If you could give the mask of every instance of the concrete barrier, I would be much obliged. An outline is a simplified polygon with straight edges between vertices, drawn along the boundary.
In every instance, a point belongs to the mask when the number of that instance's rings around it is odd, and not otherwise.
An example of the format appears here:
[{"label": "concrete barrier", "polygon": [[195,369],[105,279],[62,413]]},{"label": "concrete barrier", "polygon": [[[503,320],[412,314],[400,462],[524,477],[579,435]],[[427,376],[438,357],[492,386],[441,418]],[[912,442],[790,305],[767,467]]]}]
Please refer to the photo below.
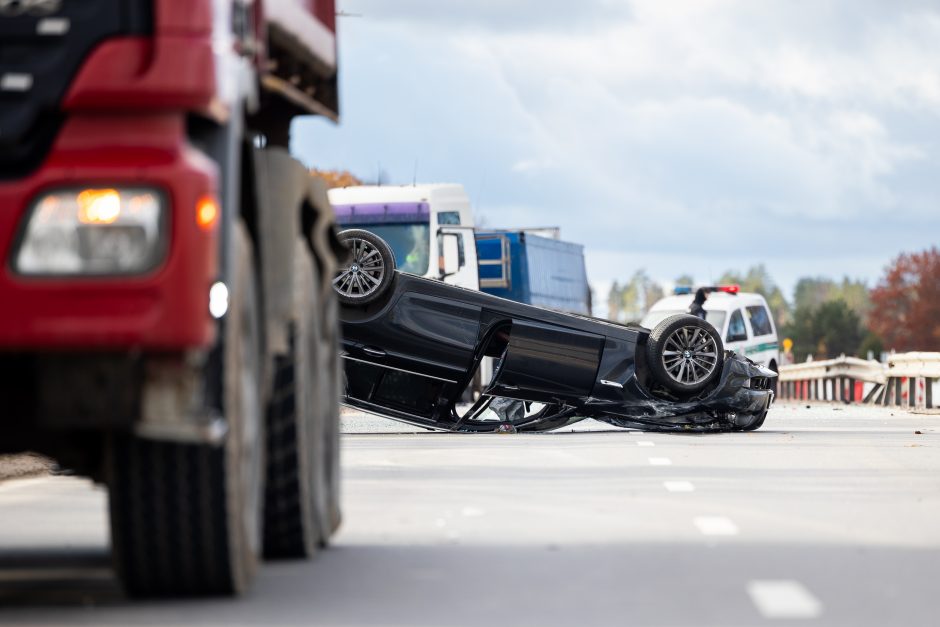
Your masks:
[{"label": "concrete barrier", "polygon": [[886,364],[875,361],[843,356],[833,359],[781,366],[779,375],[778,397],[784,400],[809,401],[834,401],[848,403],[867,403],[890,406],[931,409],[937,408],[937,388],[940,383],[940,353],[913,352],[893,355]]},{"label": "concrete barrier", "polygon": [[940,352],[910,352],[890,356],[885,367],[887,382],[884,390],[875,401],[879,404],[931,409],[938,407],[936,389],[940,380]]},{"label": "concrete barrier", "polygon": [[781,366],[779,374],[778,397],[786,400],[860,402],[865,401],[875,388],[884,384],[885,380],[882,364],[876,361],[864,360],[853,357],[842,356],[838,358]]}]

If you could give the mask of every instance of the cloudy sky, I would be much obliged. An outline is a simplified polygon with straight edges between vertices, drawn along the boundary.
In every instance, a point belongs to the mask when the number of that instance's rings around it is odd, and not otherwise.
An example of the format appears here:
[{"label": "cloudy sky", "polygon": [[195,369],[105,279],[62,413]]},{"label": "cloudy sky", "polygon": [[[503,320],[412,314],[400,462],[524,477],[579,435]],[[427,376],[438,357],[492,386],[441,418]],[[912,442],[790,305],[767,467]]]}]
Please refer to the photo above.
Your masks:
[{"label": "cloudy sky", "polygon": [[361,16],[339,18],[342,123],[337,127],[319,119],[296,122],[293,149],[310,166],[345,169],[373,181],[380,169],[392,183],[411,183],[416,165],[419,182],[463,182],[478,213],[489,227],[561,226],[563,238],[586,244],[589,276],[600,290],[642,268],[664,282],[687,272],[704,284],[725,271],[763,263],[788,294],[800,276],[848,276],[876,281],[884,265],[900,252],[940,244],[940,2],[861,0],[637,0],[339,0],[340,10]]}]

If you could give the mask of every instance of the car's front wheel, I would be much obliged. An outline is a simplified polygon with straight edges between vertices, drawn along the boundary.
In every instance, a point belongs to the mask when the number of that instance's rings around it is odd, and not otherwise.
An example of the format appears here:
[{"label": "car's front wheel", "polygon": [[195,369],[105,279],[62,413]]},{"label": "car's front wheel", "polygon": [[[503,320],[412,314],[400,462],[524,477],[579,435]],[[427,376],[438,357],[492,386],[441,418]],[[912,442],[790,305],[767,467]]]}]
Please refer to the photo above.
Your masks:
[{"label": "car's front wheel", "polygon": [[648,367],[654,380],[671,392],[682,397],[686,397],[702,391],[719,376],[723,363],[723,346],[720,336],[711,324],[695,316],[684,314],[678,314],[666,318],[655,327],[649,337],[646,349]]}]

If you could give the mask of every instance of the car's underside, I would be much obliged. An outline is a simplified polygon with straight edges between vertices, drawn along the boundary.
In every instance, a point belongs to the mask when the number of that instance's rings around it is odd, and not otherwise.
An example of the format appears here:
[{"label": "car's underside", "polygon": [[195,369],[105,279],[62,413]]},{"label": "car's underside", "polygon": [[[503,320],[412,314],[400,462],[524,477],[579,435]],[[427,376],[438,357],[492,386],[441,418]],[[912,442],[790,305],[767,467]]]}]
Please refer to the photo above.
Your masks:
[{"label": "car's underside", "polygon": [[[343,346],[346,381],[344,401],[349,406],[428,429],[467,432],[519,431],[537,432],[561,428],[590,417],[618,427],[679,431],[753,430],[761,426],[773,397],[771,386],[775,374],[742,356],[724,351],[717,331],[706,321],[687,315],[670,316],[652,330],[534,307],[394,270],[394,256],[380,237],[357,229],[339,234],[351,240],[355,257],[333,282],[342,303]],[[481,378],[483,361],[493,364],[492,374]],[[474,390],[479,397],[469,405],[459,402]]]}]

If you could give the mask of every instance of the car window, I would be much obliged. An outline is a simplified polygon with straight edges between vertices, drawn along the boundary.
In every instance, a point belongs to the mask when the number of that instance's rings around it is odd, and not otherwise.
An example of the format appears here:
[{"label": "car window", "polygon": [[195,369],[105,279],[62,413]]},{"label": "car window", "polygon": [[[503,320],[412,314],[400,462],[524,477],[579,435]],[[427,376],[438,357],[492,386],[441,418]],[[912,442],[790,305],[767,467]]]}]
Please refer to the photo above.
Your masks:
[{"label": "car window", "polygon": [[763,305],[748,306],[746,309],[751,327],[755,336],[771,335],[773,330],[768,311]]},{"label": "car window", "polygon": [[453,211],[448,211],[446,212],[439,212],[437,218],[438,216],[438,225],[461,225],[459,212]]},{"label": "car window", "polygon": [[737,309],[731,314],[726,341],[733,342],[747,340],[747,332],[742,313],[740,309]]}]

